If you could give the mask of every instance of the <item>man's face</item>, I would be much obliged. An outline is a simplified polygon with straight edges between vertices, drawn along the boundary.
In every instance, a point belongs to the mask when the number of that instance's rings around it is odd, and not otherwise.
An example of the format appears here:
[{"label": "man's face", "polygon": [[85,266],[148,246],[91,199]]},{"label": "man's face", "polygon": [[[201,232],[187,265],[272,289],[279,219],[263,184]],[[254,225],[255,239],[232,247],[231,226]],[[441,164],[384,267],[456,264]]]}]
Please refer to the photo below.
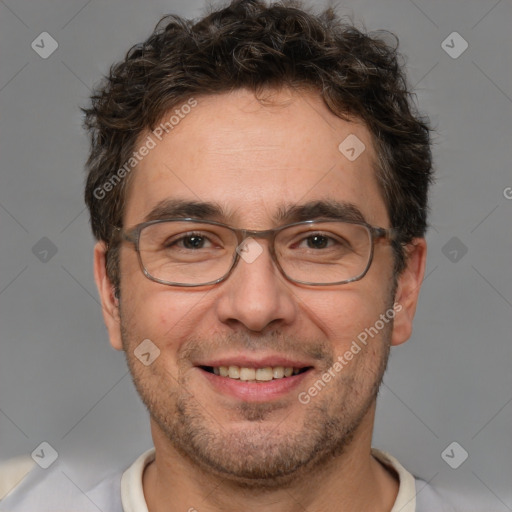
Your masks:
[{"label": "man's face", "polygon": [[[215,285],[196,288],[171,287],[151,281],[142,274],[134,247],[124,243],[121,252],[120,323],[108,322],[113,346],[124,349],[138,390],[151,414],[154,435],[167,438],[175,451],[204,468],[227,477],[256,481],[294,473],[298,468],[310,467],[333,453],[340,453],[365,426],[371,431],[375,397],[385,367],[393,332],[392,322],[386,323],[336,375],[309,401],[298,399],[348,350],[357,336],[393,307],[393,253],[388,243],[377,243],[372,265],[364,279],[344,285],[317,287],[294,284],[281,275],[270,257],[267,240],[259,239],[263,251],[251,264],[242,259],[227,280]],[[345,122],[328,111],[318,95],[285,91],[274,93],[273,102],[263,105],[250,92],[241,92],[196,98],[199,103],[139,164],[132,177],[126,203],[124,225],[127,229],[144,221],[157,204],[167,200],[216,203],[225,213],[213,219],[235,227],[260,230],[276,227],[277,209],[319,201],[345,202],[358,208],[368,223],[389,228],[388,215],[375,178],[376,157],[368,130],[362,124]],[[247,382],[213,374],[210,369],[221,365],[253,368],[272,367],[297,367],[301,374],[265,382]],[[134,356],[134,349],[147,338],[161,350],[155,361],[147,367]],[[351,133],[367,147],[358,158],[350,162],[337,147]]]}]

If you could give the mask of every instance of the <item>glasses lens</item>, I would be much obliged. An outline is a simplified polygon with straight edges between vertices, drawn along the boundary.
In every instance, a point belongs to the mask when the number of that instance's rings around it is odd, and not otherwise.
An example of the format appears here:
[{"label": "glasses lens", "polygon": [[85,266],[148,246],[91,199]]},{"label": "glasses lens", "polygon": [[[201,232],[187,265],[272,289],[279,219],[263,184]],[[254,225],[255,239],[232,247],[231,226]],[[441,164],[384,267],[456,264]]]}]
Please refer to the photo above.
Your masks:
[{"label": "glasses lens", "polygon": [[148,225],[141,230],[139,241],[139,250],[141,261],[146,273],[157,280],[169,283],[194,285],[203,284],[215,281],[224,276],[229,270],[233,261],[237,244],[236,235],[229,229],[209,224],[186,221],[168,221]]},{"label": "glasses lens", "polygon": [[367,269],[371,253],[371,234],[367,227],[363,225],[340,222],[315,222],[317,223],[292,226],[281,231],[275,241],[275,251],[280,264],[284,272],[290,279],[313,284],[330,284],[357,279],[363,275]]}]

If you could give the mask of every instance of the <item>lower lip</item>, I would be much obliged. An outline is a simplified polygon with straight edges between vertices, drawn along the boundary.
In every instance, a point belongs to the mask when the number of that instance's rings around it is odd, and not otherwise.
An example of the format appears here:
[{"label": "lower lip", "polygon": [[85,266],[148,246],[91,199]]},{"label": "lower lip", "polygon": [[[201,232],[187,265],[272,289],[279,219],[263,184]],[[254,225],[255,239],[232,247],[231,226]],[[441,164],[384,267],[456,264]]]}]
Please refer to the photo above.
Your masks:
[{"label": "lower lip", "polygon": [[218,391],[222,393],[247,402],[264,402],[277,399],[282,398],[296,390],[311,371],[311,369],[299,374],[269,381],[257,382],[250,382],[219,376],[199,368],[200,372],[206,377],[211,385]]}]

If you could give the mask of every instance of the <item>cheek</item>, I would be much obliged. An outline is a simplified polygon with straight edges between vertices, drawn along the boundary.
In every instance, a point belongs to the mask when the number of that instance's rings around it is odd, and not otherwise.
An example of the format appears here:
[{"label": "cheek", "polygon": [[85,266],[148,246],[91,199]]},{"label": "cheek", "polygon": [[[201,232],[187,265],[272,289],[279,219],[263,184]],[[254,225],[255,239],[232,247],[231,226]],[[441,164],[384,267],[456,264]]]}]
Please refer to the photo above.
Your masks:
[{"label": "cheek", "polygon": [[362,286],[362,281],[349,285],[345,285],[344,289],[318,292],[306,296],[303,301],[305,309],[311,320],[320,327],[328,339],[332,340],[333,350],[338,353],[344,350],[359,334],[375,324],[381,314],[385,312],[388,306],[388,298],[377,288],[371,291]]},{"label": "cheek", "polygon": [[192,329],[198,330],[199,324],[199,320],[211,306],[207,299],[208,291],[195,291],[189,290],[183,291],[176,291],[171,288],[167,288],[159,292],[154,291],[146,299],[146,309],[152,313],[155,321],[162,328],[168,329],[169,333],[177,332],[182,333],[187,333]]},{"label": "cheek", "polygon": [[197,313],[201,310],[202,300],[207,292],[203,291],[178,290],[152,281],[143,274],[136,255],[134,251],[125,250],[121,254],[121,298],[123,315],[126,325],[130,325],[130,337],[133,338],[132,333],[138,337],[150,338],[163,343],[167,340],[175,338],[178,331],[181,336],[186,336],[193,325],[197,325]]},{"label": "cheek", "polygon": [[206,317],[208,306],[205,296],[207,292],[187,291],[180,292],[166,288],[162,290],[160,285],[148,281],[150,286],[144,290],[138,290],[130,308],[131,317],[136,331],[140,334],[151,339],[157,344],[161,351],[167,354],[175,354],[186,340],[201,335],[202,318]]}]

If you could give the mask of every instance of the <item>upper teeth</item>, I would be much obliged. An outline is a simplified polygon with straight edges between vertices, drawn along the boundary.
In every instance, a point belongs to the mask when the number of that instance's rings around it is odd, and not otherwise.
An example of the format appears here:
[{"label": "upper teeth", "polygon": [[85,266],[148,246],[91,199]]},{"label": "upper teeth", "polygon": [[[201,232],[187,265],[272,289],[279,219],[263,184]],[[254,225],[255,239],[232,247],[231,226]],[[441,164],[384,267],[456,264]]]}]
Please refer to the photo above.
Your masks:
[{"label": "upper teeth", "polygon": [[234,379],[238,379],[244,381],[249,381],[253,380],[260,381],[268,381],[290,376],[299,373],[300,369],[298,368],[278,366],[274,367],[253,368],[234,366],[221,366],[219,367],[213,367],[213,372],[217,375]]}]

